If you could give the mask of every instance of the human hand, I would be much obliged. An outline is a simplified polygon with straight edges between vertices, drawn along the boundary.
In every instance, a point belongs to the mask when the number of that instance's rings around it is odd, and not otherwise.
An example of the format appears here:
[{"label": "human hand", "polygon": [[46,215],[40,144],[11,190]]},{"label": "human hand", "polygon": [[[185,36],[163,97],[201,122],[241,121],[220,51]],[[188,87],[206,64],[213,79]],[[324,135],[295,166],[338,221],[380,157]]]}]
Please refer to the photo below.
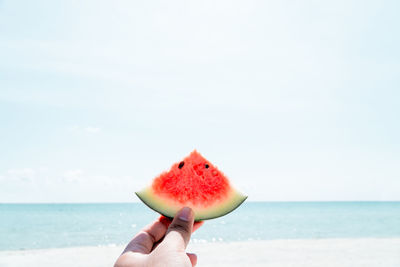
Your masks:
[{"label": "human hand", "polygon": [[196,254],[186,253],[185,251],[190,239],[191,233],[201,226],[204,222],[198,222],[194,223],[194,216],[193,211],[189,208],[185,207],[178,212],[172,221],[166,217],[162,216],[156,221],[143,229],[133,238],[127,246],[122,254],[117,260],[114,267],[184,267],[190,267],[195,266],[197,262],[197,258]]}]

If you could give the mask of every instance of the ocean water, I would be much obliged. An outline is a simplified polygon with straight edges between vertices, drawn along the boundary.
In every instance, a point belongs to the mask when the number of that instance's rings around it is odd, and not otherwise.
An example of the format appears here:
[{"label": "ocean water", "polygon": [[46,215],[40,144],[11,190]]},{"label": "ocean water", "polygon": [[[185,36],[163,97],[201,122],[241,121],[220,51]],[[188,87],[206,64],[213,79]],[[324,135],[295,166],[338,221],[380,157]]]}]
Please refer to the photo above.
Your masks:
[{"label": "ocean water", "polygon": [[[246,202],[233,212],[223,217],[207,221],[192,237],[192,242],[223,242],[253,240],[288,239],[346,238],[381,238],[400,237],[400,202]],[[64,247],[79,246],[105,246],[125,244],[145,225],[159,216],[141,203],[122,203],[120,204],[0,204],[0,250],[13,250]]]}]

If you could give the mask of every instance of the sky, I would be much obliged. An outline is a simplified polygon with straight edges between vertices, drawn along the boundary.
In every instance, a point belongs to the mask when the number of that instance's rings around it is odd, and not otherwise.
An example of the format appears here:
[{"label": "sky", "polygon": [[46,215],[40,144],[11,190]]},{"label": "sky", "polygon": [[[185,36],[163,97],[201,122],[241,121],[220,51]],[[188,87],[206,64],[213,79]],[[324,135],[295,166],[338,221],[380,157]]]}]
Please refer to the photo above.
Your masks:
[{"label": "sky", "polygon": [[400,22],[398,1],[224,1],[191,1],[14,1],[0,0],[0,202],[137,202],[134,192],[150,184],[151,179],[196,149],[227,175],[235,187],[247,195],[250,201],[307,201],[400,200]]}]

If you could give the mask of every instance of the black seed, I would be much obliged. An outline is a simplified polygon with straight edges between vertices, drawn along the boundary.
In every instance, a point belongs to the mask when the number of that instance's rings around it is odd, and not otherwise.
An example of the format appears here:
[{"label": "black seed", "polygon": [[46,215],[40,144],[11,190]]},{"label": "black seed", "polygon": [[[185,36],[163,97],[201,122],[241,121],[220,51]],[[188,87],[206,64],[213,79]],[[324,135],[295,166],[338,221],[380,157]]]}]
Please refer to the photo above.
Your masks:
[{"label": "black seed", "polygon": [[205,164],[205,168],[209,168],[209,165],[207,164]]},{"label": "black seed", "polygon": [[184,166],[184,162],[183,161],[179,163],[178,168],[180,169]]}]

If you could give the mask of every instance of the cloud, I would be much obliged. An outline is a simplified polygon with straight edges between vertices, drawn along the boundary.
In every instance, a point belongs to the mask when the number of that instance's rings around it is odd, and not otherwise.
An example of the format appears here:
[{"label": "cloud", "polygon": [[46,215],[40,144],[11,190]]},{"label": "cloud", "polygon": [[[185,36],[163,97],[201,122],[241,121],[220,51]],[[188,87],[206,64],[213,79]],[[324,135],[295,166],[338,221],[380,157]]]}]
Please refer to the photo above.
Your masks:
[{"label": "cloud", "polygon": [[11,180],[25,182],[32,182],[36,176],[37,172],[36,170],[29,168],[23,168],[21,169],[9,169],[3,177],[7,178]]},{"label": "cloud", "polygon": [[70,132],[75,133],[81,134],[79,133],[94,134],[98,134],[101,130],[101,128],[92,126],[88,126],[84,127],[76,125],[74,125],[69,127],[66,129]]},{"label": "cloud", "polygon": [[99,133],[101,129],[96,127],[92,127],[91,126],[84,128],[84,131],[88,133],[92,133],[95,134]]},{"label": "cloud", "polygon": [[73,169],[55,170],[54,168],[48,169],[45,167],[37,167],[33,168],[18,168],[5,170],[0,173],[0,202],[13,202],[17,203],[36,202],[94,202],[115,201],[119,202],[128,201],[132,201],[133,193],[138,186],[138,181],[131,176],[122,174],[91,172],[90,170],[77,168]]},{"label": "cloud", "polygon": [[97,185],[112,185],[114,182],[114,180],[125,181],[129,179],[128,176],[120,176],[116,179],[117,176],[104,175],[102,174],[88,173],[83,170],[79,169],[72,169],[74,170],[69,170],[65,171],[62,175],[62,178],[63,182],[70,183],[79,183],[79,184],[91,187]]},{"label": "cloud", "polygon": [[62,176],[64,181],[69,182],[76,183],[81,181],[83,177],[84,172],[82,170],[78,169],[76,170],[69,170],[65,172],[64,173]]},{"label": "cloud", "polygon": [[34,168],[21,168],[9,169],[5,171],[6,172],[0,174],[0,180],[4,181],[5,182],[16,183],[14,182],[26,183],[37,182],[39,179],[44,180],[48,178],[47,173],[49,169],[45,166],[40,166],[42,167]]},{"label": "cloud", "polygon": [[47,167],[43,166],[38,168],[39,172],[46,172],[50,169]]}]

